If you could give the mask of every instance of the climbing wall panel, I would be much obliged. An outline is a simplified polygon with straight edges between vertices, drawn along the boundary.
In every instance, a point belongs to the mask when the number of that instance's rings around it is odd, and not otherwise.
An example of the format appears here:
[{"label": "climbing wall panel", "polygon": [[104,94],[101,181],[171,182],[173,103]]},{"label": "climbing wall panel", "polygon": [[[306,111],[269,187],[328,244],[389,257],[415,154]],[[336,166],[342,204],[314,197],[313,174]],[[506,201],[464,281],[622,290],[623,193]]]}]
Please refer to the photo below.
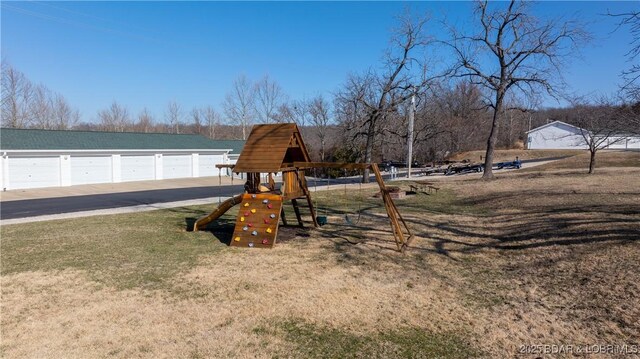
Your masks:
[{"label": "climbing wall panel", "polygon": [[240,206],[231,242],[231,246],[243,247],[270,248],[275,244],[282,205],[283,198],[281,195],[269,194],[244,194]]}]

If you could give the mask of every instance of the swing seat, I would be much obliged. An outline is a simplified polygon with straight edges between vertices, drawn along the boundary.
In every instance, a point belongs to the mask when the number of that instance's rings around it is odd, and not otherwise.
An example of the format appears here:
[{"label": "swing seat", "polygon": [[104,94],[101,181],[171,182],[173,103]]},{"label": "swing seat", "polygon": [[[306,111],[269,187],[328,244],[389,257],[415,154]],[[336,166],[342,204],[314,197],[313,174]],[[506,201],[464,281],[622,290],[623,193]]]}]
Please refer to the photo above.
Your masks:
[{"label": "swing seat", "polygon": [[345,217],[345,222],[350,225],[357,225],[359,223],[360,219],[360,214],[358,214],[356,219],[355,220],[355,221],[350,218],[348,214],[346,214]]},{"label": "swing seat", "polygon": [[327,216],[318,216],[317,215],[316,220],[318,224],[318,225],[322,226],[328,223],[327,218]]}]

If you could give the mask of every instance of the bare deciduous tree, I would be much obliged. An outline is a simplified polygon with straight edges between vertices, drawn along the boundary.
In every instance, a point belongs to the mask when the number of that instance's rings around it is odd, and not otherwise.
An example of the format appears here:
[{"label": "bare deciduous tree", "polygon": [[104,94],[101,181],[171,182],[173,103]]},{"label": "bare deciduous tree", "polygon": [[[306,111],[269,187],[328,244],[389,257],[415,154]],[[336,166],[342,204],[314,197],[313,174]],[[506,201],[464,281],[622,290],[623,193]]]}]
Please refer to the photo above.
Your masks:
[{"label": "bare deciduous tree", "polygon": [[[372,162],[374,146],[376,142],[376,137],[380,132],[380,124],[386,120],[401,104],[408,100],[413,92],[420,92],[433,79],[427,78],[426,64],[423,59],[417,57],[416,53],[430,43],[430,39],[425,36],[423,29],[428,19],[412,19],[409,15],[399,19],[400,23],[392,38],[392,46],[387,52],[385,60],[385,67],[381,74],[372,71],[360,76],[350,76],[342,91],[337,96],[343,107],[352,104],[352,114],[360,114],[359,109],[363,110],[364,118],[356,120],[354,124],[358,127],[356,135],[365,137],[364,154],[364,162]],[[363,173],[363,182],[369,182],[369,169]]]},{"label": "bare deciduous tree", "polygon": [[1,81],[2,95],[2,107],[1,111],[2,121],[2,126],[13,128],[23,128],[29,126],[29,107],[32,100],[33,92],[33,84],[26,78],[24,74],[18,71],[5,61],[2,61]]},{"label": "bare deciduous tree", "polygon": [[295,115],[291,103],[285,102],[278,106],[275,116],[275,121],[279,123],[297,123],[301,126],[298,122]]},{"label": "bare deciduous tree", "polygon": [[572,114],[574,124],[580,128],[580,134],[590,153],[589,174],[594,174],[596,165],[596,155],[599,150],[606,148],[612,145],[627,141],[624,130],[625,131],[629,117],[633,115],[629,107],[617,106],[610,100],[605,98],[601,98],[594,102],[589,102],[582,99],[574,102]]},{"label": "bare deciduous tree", "polygon": [[180,105],[175,101],[170,101],[167,106],[165,114],[165,119],[171,129],[171,132],[178,134],[180,133],[180,127],[182,120],[182,110]]},{"label": "bare deciduous tree", "polygon": [[626,56],[628,60],[631,64],[630,68],[622,72],[623,83],[621,89],[631,101],[640,102],[640,64],[636,61],[640,55],[640,11],[631,11],[629,12],[608,15],[621,18],[617,28],[628,27],[633,39],[630,44],[631,48],[627,53]]},{"label": "bare deciduous tree", "polygon": [[255,104],[255,109],[258,119],[262,123],[271,123],[278,122],[279,118],[277,115],[278,113],[278,109],[285,100],[285,96],[279,84],[267,75],[265,75],[262,79],[255,84],[255,95],[256,99]]},{"label": "bare deciduous tree", "polygon": [[43,85],[35,85],[20,72],[3,60],[2,67],[2,126],[17,128],[32,127],[43,129],[56,129],[65,130],[74,127],[79,121],[80,116],[78,111],[72,108],[63,96],[52,91]]},{"label": "bare deciduous tree", "polygon": [[320,95],[311,100],[309,107],[309,112],[311,116],[311,121],[316,130],[316,133],[320,142],[320,159],[323,163],[325,160],[325,150],[327,131],[331,121],[329,113],[330,113],[329,103]]},{"label": "bare deciduous tree", "polygon": [[530,13],[530,3],[513,0],[505,6],[496,4],[494,9],[490,9],[487,1],[476,3],[475,14],[478,30],[470,34],[462,34],[451,28],[452,38],[444,43],[452,50],[456,60],[456,76],[469,78],[487,93],[487,102],[494,112],[486,150],[484,179],[493,179],[492,167],[494,151],[498,137],[498,121],[503,114],[505,97],[511,92],[519,92],[527,96],[544,91],[554,97],[562,84],[563,72],[562,61],[572,55],[583,41],[588,40],[588,35],[576,21],[556,19],[543,21]]},{"label": "bare deciduous tree", "polygon": [[60,130],[67,130],[71,129],[77,125],[80,120],[80,116],[79,111],[71,108],[67,101],[63,96],[58,94],[54,96],[53,103],[52,115],[53,119],[53,128]]},{"label": "bare deciduous tree", "polygon": [[194,107],[191,111],[190,113],[192,121],[193,132],[196,134],[202,134],[204,127],[203,129],[203,124],[202,113],[200,109],[196,107]]},{"label": "bare deciduous tree", "polygon": [[153,117],[146,107],[137,115],[139,116],[135,125],[136,130],[142,132],[147,133],[152,131],[154,126],[154,121]]},{"label": "bare deciduous tree", "polygon": [[239,126],[241,130],[243,140],[246,140],[250,128],[254,121],[255,113],[255,94],[254,87],[246,77],[243,74],[234,81],[231,91],[227,93],[223,105],[225,115],[230,123]]},{"label": "bare deciduous tree", "polygon": [[127,109],[123,106],[119,104],[115,101],[113,101],[109,108],[102,110],[98,112],[98,118],[100,122],[100,127],[104,130],[118,132],[123,132],[130,127],[131,123],[130,122],[129,113]]},{"label": "bare deciduous tree", "polygon": [[298,126],[303,127],[307,126],[311,121],[310,117],[309,106],[310,101],[304,97],[302,99],[294,100],[291,104],[290,108],[294,121]]},{"label": "bare deciduous tree", "polygon": [[37,85],[34,90],[32,98],[29,104],[29,115],[30,121],[34,127],[42,129],[52,129],[54,120],[53,105],[52,95],[49,89],[42,85]]},{"label": "bare deciduous tree", "polygon": [[210,106],[206,106],[201,112],[203,119],[204,124],[207,126],[207,136],[212,139],[216,139],[216,130],[220,123],[220,117],[218,113]]}]

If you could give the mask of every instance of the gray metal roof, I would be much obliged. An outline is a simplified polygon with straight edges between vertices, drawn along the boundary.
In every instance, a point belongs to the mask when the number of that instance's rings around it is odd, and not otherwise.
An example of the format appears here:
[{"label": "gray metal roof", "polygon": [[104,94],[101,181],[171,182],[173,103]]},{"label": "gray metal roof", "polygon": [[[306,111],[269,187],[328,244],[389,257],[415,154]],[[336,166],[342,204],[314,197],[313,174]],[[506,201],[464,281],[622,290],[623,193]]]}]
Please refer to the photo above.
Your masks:
[{"label": "gray metal roof", "polygon": [[152,149],[165,150],[190,149],[231,149],[234,154],[239,154],[244,146],[245,140],[211,140],[201,135],[187,134],[146,133],[128,132],[113,132],[57,130],[23,129],[0,128],[0,150],[142,150]]}]

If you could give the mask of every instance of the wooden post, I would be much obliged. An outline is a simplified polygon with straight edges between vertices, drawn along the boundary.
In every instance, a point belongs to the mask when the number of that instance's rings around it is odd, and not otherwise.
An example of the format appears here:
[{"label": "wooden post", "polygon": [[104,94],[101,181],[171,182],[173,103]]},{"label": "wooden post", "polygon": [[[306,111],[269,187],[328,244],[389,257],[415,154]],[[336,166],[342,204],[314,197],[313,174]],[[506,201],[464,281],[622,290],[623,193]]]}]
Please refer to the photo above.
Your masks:
[{"label": "wooden post", "polygon": [[[398,210],[388,192],[381,175],[377,164],[373,163],[372,162],[371,167],[375,175],[376,180],[380,188],[384,203],[389,217],[396,242],[399,251],[403,252],[408,245],[408,242],[414,237]],[[404,234],[398,218],[400,218],[401,221],[408,233],[408,238],[405,242]]]},{"label": "wooden post", "polygon": [[295,173],[301,188],[302,189],[307,200],[308,204],[311,214],[313,223],[315,228],[319,227],[319,225],[317,221],[316,213],[311,199],[310,193],[305,183],[302,182],[300,178],[299,171],[295,171]]},{"label": "wooden post", "polygon": [[294,212],[298,221],[300,227],[304,227],[304,225],[301,216],[299,207],[296,199],[292,199],[291,201],[293,206]]}]

